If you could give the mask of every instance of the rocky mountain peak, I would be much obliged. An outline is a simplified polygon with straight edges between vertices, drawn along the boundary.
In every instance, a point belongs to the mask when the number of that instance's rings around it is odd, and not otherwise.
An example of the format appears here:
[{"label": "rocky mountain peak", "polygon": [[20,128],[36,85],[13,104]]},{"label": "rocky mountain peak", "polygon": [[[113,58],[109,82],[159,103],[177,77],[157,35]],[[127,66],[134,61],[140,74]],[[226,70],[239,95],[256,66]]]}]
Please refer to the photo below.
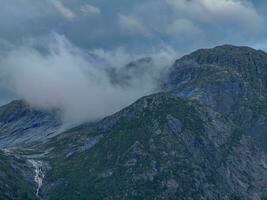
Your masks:
[{"label": "rocky mountain peak", "polygon": [[251,82],[254,86],[259,87],[259,84],[263,84],[263,86],[266,90],[267,80],[266,82],[265,78],[267,74],[267,54],[260,50],[256,50],[252,48],[243,46],[240,47],[231,45],[221,45],[223,46],[218,46],[214,48],[208,49],[201,49],[196,51],[189,55],[187,55],[180,59],[175,62],[177,66],[181,64],[181,62],[188,62],[190,61],[200,65],[204,65],[215,66],[220,67],[226,70],[230,70],[232,72],[238,73],[244,80]]},{"label": "rocky mountain peak", "polygon": [[223,45],[209,49],[201,49],[196,51],[177,60],[170,71],[169,76],[164,86],[164,90],[172,91],[175,95],[197,100],[204,104],[208,105],[231,119],[250,133],[267,152],[267,146],[264,139],[267,132],[267,128],[262,124],[267,124],[267,110],[266,106],[267,100],[267,55],[265,52],[248,47],[241,47],[230,45]]},{"label": "rocky mountain peak", "polygon": [[235,67],[237,67],[242,64],[246,66],[250,64],[256,65],[257,64],[262,63],[266,64],[267,62],[267,55],[264,51],[260,50],[256,50],[252,48],[244,46],[224,45],[220,45],[222,46],[217,46],[213,48],[205,49],[200,49],[188,55],[184,56],[181,60],[187,60],[191,59],[195,61],[199,64],[217,64],[233,66],[238,65]]}]

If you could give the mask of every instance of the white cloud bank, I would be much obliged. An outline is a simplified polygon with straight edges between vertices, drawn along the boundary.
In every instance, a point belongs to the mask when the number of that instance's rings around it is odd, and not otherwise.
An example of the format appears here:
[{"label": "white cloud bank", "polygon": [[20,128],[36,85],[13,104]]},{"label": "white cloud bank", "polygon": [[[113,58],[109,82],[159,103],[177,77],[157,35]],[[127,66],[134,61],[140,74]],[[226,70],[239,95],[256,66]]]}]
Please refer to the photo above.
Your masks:
[{"label": "white cloud bank", "polygon": [[128,105],[140,97],[152,93],[157,89],[156,80],[164,70],[166,66],[170,66],[175,58],[175,52],[170,49],[164,49],[159,52],[152,53],[152,57],[156,58],[153,67],[146,71],[140,76],[134,76],[137,74],[127,74],[129,83],[128,85],[113,84],[106,70],[112,68],[120,72],[121,66],[138,57],[142,57],[144,55],[134,56],[130,55],[122,50],[108,52],[101,50],[95,50],[87,54],[74,46],[64,37],[57,34],[53,34],[48,41],[42,41],[46,44],[41,51],[30,45],[25,45],[8,52],[2,59],[0,63],[2,76],[1,77],[7,89],[15,94],[19,98],[25,99],[31,105],[36,107],[45,109],[58,108],[62,109],[64,117],[65,123],[80,123],[89,120],[96,120],[113,113]]}]

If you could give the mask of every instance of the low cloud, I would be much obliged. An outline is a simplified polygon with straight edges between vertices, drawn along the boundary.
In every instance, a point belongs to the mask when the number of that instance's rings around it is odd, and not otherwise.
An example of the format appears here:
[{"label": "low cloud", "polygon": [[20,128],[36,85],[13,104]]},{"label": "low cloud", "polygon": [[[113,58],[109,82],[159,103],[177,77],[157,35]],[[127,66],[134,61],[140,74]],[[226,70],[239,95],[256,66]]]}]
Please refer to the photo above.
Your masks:
[{"label": "low cloud", "polygon": [[[35,107],[44,109],[59,108],[62,110],[65,122],[75,124],[87,121],[96,120],[113,113],[128,105],[136,100],[140,97],[151,93],[157,91],[157,83],[158,79],[173,62],[177,53],[170,48],[164,48],[160,51],[150,53],[151,57],[155,57],[154,61],[145,62],[144,65],[147,69],[141,67],[142,72],[137,77],[136,71],[131,71],[125,70],[123,66],[131,60],[141,58],[148,55],[141,54],[139,55],[130,55],[121,49],[113,51],[93,50],[88,53],[76,47],[72,44],[63,36],[54,33],[50,38],[42,42],[44,45],[40,47],[40,42],[37,49],[35,45],[25,45],[11,50],[3,57],[0,64],[1,68],[1,80],[5,86],[5,90],[13,93],[18,98],[24,99],[31,105]],[[114,81],[111,72],[115,73],[118,79]],[[120,78],[127,77],[127,85]]]}]

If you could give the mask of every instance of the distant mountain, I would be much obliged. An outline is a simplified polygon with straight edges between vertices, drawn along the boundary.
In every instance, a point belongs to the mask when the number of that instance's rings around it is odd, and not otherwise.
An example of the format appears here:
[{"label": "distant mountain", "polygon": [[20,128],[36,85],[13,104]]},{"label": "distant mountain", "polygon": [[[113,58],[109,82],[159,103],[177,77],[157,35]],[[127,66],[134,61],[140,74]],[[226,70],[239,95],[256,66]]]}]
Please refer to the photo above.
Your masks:
[{"label": "distant mountain", "polygon": [[[151,199],[155,200],[166,199],[185,199],[262,200],[267,198],[267,147],[266,142],[267,124],[267,78],[267,54],[247,47],[237,47],[229,45],[225,45],[209,49],[203,49],[178,59],[172,67],[167,77],[162,82],[162,93],[150,95],[142,98],[126,108],[98,122],[86,123],[61,133],[58,131],[61,124],[57,111],[44,111],[33,109],[21,101],[17,101],[0,108],[0,186],[0,199],[14,199],[77,200],[88,199],[92,200]],[[142,70],[147,67],[153,71],[153,63],[149,58],[132,63],[124,69],[127,73],[142,74]],[[115,76],[120,83],[129,79]]]}]

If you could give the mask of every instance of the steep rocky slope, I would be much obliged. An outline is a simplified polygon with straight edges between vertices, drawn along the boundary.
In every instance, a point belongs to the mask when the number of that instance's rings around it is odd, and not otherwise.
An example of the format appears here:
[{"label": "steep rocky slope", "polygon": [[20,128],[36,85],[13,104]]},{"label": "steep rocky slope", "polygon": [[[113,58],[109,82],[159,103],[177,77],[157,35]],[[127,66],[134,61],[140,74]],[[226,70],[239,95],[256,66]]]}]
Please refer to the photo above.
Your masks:
[{"label": "steep rocky slope", "polygon": [[228,117],[243,128],[253,136],[263,148],[267,151],[267,141],[266,137],[267,131],[267,81],[266,77],[267,73],[267,53],[247,47],[238,47],[229,45],[225,45],[209,49],[205,49],[199,50],[176,61],[171,70],[169,78],[165,81],[164,90],[169,90],[175,95],[191,99],[195,99],[214,108],[214,109]]},{"label": "steep rocky slope", "polygon": [[1,149],[5,148],[16,147],[23,145],[27,145],[36,142],[43,142],[50,137],[56,134],[60,127],[61,123],[60,116],[58,111],[47,111],[39,110],[32,108],[23,101],[14,101],[4,106],[0,107],[0,147]]},{"label": "steep rocky slope", "polygon": [[267,194],[267,167],[265,155],[257,148],[252,139],[243,132],[239,127],[219,113],[204,105],[200,105],[194,101],[183,100],[168,94],[158,94],[145,97],[120,112],[105,119],[95,124],[88,124],[71,130],[54,138],[51,142],[37,148],[38,150],[54,148],[46,156],[39,158],[42,162],[46,162],[50,165],[46,172],[44,183],[41,189],[40,196],[44,199],[183,199],[263,199]]}]

